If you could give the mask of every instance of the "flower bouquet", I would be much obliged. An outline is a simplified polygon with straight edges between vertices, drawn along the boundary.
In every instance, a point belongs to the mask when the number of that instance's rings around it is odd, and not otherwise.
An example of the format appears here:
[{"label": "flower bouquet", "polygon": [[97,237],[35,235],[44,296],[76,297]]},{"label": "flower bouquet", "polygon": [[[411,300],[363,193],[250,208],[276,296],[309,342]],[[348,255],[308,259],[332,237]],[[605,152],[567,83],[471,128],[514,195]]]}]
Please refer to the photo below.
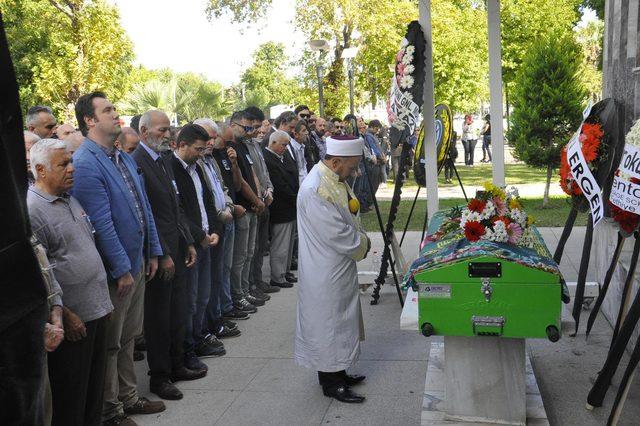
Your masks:
[{"label": "flower bouquet", "polygon": [[467,240],[471,242],[482,240],[520,245],[528,247],[532,246],[530,226],[534,221],[523,210],[516,188],[512,188],[508,192],[490,183],[484,183],[484,191],[478,193],[476,197],[470,201],[466,207],[462,209],[459,226]]},{"label": "flower bouquet", "polygon": [[[640,216],[637,212],[638,208],[636,204],[629,208],[629,204],[624,202],[625,195],[623,189],[634,187],[640,183],[636,173],[631,173],[623,164],[626,156],[623,156],[620,164],[614,174],[614,185],[609,202],[609,206],[611,210],[611,217],[618,227],[623,236],[627,237],[637,230],[640,223]],[[640,120],[635,123],[627,134],[625,140],[626,151],[633,152],[640,150]]]}]

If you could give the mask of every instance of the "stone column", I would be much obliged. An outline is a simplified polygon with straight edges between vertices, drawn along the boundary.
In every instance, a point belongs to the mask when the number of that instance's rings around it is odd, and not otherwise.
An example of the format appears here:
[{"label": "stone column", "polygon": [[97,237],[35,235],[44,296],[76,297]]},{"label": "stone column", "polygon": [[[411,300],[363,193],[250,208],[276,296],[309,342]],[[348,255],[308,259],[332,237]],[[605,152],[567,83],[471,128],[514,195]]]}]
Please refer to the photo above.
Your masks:
[{"label": "stone column", "polygon": [[[624,106],[624,133],[626,134],[634,122],[640,115],[640,31],[639,18],[640,0],[605,0],[605,24],[603,54],[603,98],[613,97]],[[602,311],[611,324],[615,324],[625,279],[629,266],[633,242],[632,237],[625,245],[607,295],[602,307]],[[602,283],[611,259],[611,254],[615,248],[617,231],[615,227],[603,221],[594,230],[594,246],[592,262],[595,265],[597,280]],[[632,295],[637,289],[640,281],[636,278]]]}]

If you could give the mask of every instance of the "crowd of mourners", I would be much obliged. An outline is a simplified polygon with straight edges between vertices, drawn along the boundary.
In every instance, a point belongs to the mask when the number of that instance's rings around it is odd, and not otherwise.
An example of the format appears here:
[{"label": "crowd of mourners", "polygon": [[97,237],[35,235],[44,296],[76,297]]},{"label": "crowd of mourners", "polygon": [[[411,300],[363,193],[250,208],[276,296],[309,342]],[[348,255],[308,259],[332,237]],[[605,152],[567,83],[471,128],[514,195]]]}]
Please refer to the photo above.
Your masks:
[{"label": "crowd of mourners", "polygon": [[[48,372],[42,385],[45,418],[55,425],[136,425],[130,415],[159,413],[167,408],[162,400],[177,400],[183,397],[175,382],[205,378],[208,368],[201,359],[226,355],[224,340],[242,335],[237,323],[248,319],[281,291],[287,291],[297,282],[296,201],[298,188],[313,166],[326,155],[325,138],[347,133],[363,137],[364,153],[358,175],[349,182],[366,213],[379,184],[386,180],[388,155],[397,158],[385,143],[380,122],[349,115],[342,120],[319,117],[302,104],[270,121],[257,106],[234,112],[228,120],[219,122],[203,117],[176,129],[165,112],[152,109],[132,118],[130,127],[123,127],[117,110],[104,93],[94,92],[81,96],[75,105],[76,125],[58,123],[50,107],[32,106],[26,117],[25,141],[30,183],[27,201],[38,257],[49,292],[50,315],[45,330]],[[134,361],[147,358],[150,391],[161,399],[152,401],[138,394]],[[262,269],[266,258],[270,265],[270,278],[265,280]]]}]

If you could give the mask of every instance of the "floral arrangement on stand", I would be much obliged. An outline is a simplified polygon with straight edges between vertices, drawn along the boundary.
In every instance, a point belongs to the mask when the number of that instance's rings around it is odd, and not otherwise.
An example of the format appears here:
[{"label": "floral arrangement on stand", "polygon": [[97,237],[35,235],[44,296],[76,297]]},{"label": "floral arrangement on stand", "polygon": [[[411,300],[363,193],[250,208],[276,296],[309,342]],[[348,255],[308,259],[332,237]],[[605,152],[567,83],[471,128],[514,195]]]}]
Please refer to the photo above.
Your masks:
[{"label": "floral arrangement on stand", "polygon": [[409,89],[413,87],[414,81],[413,73],[416,67],[412,64],[414,59],[415,47],[409,44],[407,40],[403,38],[400,49],[396,55],[396,82],[401,89]]},{"label": "floral arrangement on stand", "polygon": [[[416,69],[414,64],[415,54],[415,46],[411,45],[407,39],[403,37],[400,48],[396,55],[396,62],[394,79],[398,88],[406,92],[410,91],[414,86],[415,81],[414,74]],[[398,117],[391,107],[391,96],[387,96],[387,113],[390,124],[401,130],[404,129],[403,117]]]},{"label": "floral arrangement on stand", "polygon": [[[583,124],[580,130],[579,141],[582,153],[593,175],[596,177],[599,165],[607,160],[605,153],[608,149],[602,125],[598,122],[596,118],[589,117]],[[566,194],[571,196],[573,204],[581,211],[588,211],[588,202],[582,195],[582,191],[576,182],[572,174],[567,158],[567,147],[565,146],[562,151],[561,155],[560,174],[560,185],[562,189]]]},{"label": "floral arrangement on stand", "polygon": [[[615,221],[623,235],[628,236],[632,234],[637,229],[640,222],[640,217],[638,214],[624,210],[609,201],[612,219]],[[638,120],[631,128],[627,134],[625,140],[625,144],[640,147],[640,120]],[[627,175],[624,171],[617,169],[615,175],[632,183],[636,184],[640,184],[640,180],[635,177]]]}]

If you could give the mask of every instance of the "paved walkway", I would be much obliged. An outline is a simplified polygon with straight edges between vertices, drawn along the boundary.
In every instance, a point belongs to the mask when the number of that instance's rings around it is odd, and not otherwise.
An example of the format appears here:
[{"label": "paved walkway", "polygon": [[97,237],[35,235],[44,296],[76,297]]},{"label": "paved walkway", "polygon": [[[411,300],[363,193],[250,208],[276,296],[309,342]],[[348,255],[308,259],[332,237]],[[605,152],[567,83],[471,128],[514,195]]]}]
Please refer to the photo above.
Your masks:
[{"label": "paved walkway", "polygon": [[[186,396],[182,401],[167,401],[167,412],[152,416],[134,416],[141,425],[323,425],[329,424],[362,425],[420,425],[429,340],[417,333],[399,330],[400,308],[394,286],[384,285],[379,305],[370,307],[370,291],[361,297],[366,333],[361,358],[354,370],[367,375],[367,380],[358,390],[368,397],[363,405],[343,404],[323,396],[314,372],[296,366],[292,358],[297,288],[285,289],[273,296],[271,301],[249,320],[238,322],[243,336],[225,340],[227,356],[204,360],[209,367],[209,375],[202,380],[177,384]],[[600,317],[587,343],[583,334],[573,338],[566,335],[557,343],[540,340],[528,340],[528,348],[550,423],[554,425],[597,425],[605,423],[620,379],[615,380],[603,408],[590,412],[584,409],[585,400],[596,373],[604,361],[612,329],[607,321]],[[567,245],[561,269],[567,281],[576,281],[584,228],[576,228]],[[635,384],[631,392],[621,424],[637,424],[640,417],[639,385]],[[140,393],[155,399],[155,395],[149,395],[146,361],[136,363]],[[416,258],[420,232],[409,232],[406,240],[404,254],[408,260]],[[562,229],[542,227],[541,232],[550,249],[554,249]],[[365,259],[359,266],[360,270],[372,270],[371,259]],[[382,248],[381,236],[372,233],[374,248]],[[594,272],[590,271],[587,280],[593,280]]]}]

